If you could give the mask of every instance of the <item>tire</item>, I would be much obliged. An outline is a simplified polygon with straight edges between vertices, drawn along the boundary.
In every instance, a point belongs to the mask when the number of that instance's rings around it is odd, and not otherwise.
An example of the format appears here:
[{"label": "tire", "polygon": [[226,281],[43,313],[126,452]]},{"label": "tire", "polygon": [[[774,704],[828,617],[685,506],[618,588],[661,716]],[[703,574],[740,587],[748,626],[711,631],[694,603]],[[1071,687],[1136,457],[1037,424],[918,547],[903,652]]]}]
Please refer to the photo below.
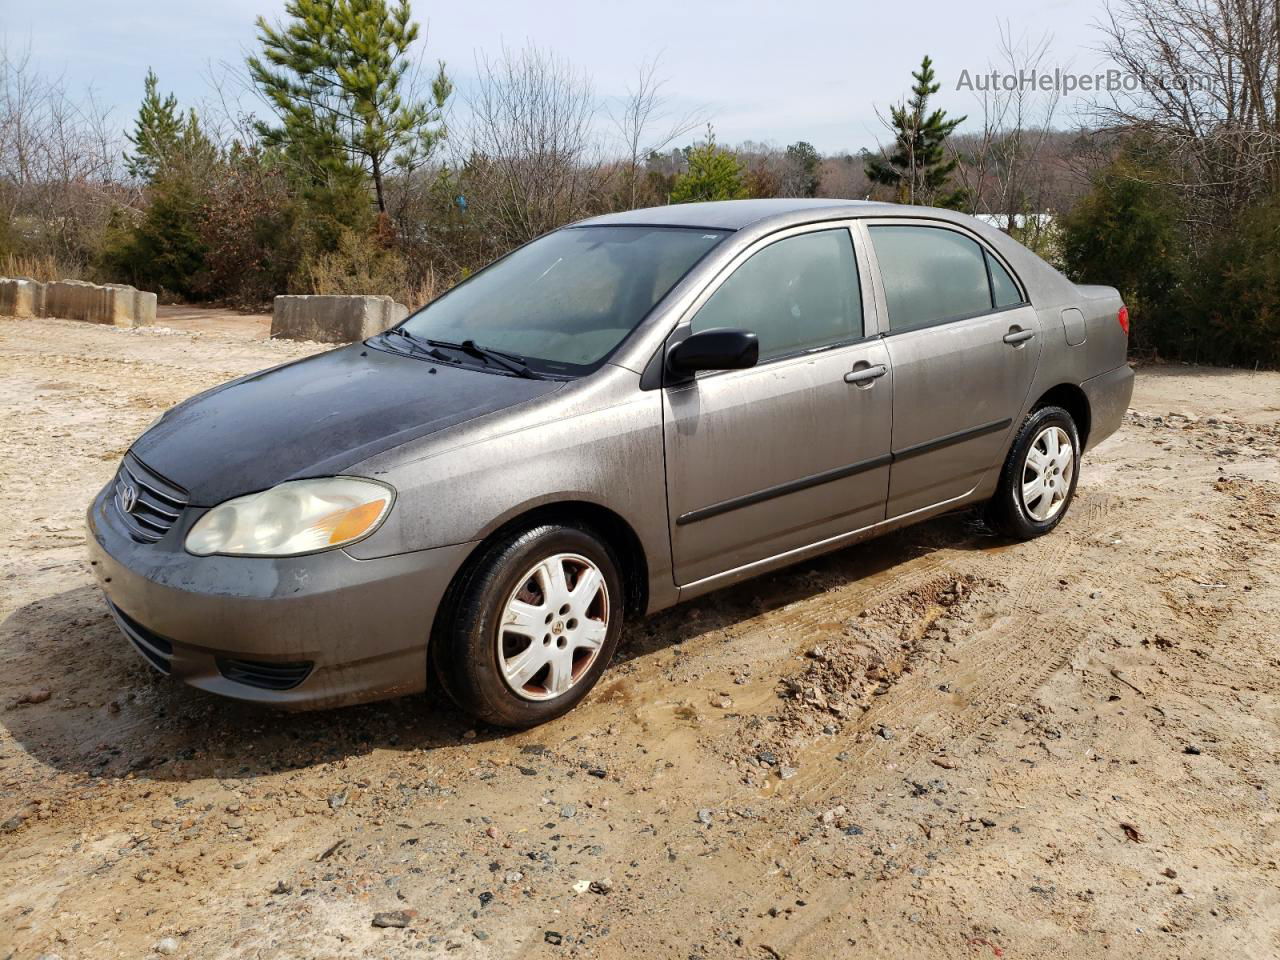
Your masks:
[{"label": "tire", "polygon": [[625,602],[619,564],[609,546],[591,531],[570,525],[544,524],[502,538],[487,547],[461,575],[446,600],[446,612],[431,640],[432,664],[447,693],[462,710],[487,723],[508,728],[527,728],[553,720],[573,708],[594,686],[612,658],[621,633]]},{"label": "tire", "polygon": [[[1001,471],[997,492],[987,506],[986,520],[996,532],[1014,539],[1028,540],[1048,533],[1060,523],[1072,502],[1079,475],[1080,445],[1078,430],[1070,414],[1060,406],[1043,406],[1032,411],[1019,429]],[[1048,453],[1050,436],[1056,439],[1059,451],[1069,442],[1070,460],[1066,461],[1060,451],[1055,457]],[[1030,495],[1024,496],[1024,483],[1033,483],[1038,476],[1042,482]]]}]

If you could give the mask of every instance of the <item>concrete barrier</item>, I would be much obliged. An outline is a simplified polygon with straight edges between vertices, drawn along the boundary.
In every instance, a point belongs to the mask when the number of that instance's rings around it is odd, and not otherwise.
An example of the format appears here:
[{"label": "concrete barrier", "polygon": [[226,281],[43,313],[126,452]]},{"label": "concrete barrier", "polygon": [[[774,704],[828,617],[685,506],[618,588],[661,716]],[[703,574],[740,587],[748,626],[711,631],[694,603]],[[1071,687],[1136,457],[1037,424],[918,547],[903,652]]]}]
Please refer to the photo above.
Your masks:
[{"label": "concrete barrier", "polygon": [[32,280],[0,278],[0,315],[24,317],[43,317],[60,318],[126,327],[132,327],[155,322],[157,294],[141,291],[129,285],[98,285],[81,281],[57,281],[44,284]]},{"label": "concrete barrier", "polygon": [[43,315],[123,327],[132,327],[155,322],[157,298],[155,293],[140,291],[130,285],[98,285],[81,281],[56,281],[45,285]]},{"label": "concrete barrier", "polygon": [[18,279],[0,278],[0,316],[23,317],[38,317],[43,315],[44,295],[44,284],[28,279]]},{"label": "concrete barrier", "polygon": [[346,343],[365,339],[385,330],[404,319],[408,313],[407,307],[386,296],[303,295],[299,296],[278,296],[274,299],[271,338]]}]

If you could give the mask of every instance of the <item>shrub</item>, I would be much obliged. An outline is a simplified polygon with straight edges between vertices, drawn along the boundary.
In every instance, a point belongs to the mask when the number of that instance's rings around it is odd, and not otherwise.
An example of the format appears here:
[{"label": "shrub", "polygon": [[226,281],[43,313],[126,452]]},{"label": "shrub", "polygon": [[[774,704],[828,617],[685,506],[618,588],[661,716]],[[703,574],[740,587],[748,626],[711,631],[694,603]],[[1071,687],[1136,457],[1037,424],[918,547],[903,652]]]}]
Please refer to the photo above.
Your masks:
[{"label": "shrub", "polygon": [[1183,310],[1190,319],[1185,330],[1189,351],[1187,358],[1235,365],[1280,367],[1280,197],[1274,196],[1246,212],[1233,226],[1221,232],[1203,257],[1195,274],[1196,280],[1188,289]]},{"label": "shrub", "polygon": [[1075,282],[1103,284],[1118,288],[1133,317],[1133,344],[1136,349],[1179,355],[1186,344],[1182,318],[1175,304],[1185,247],[1177,197],[1155,169],[1143,165],[1133,151],[1127,151],[1097,175],[1092,188],[1061,221],[1061,251],[1066,272]]}]

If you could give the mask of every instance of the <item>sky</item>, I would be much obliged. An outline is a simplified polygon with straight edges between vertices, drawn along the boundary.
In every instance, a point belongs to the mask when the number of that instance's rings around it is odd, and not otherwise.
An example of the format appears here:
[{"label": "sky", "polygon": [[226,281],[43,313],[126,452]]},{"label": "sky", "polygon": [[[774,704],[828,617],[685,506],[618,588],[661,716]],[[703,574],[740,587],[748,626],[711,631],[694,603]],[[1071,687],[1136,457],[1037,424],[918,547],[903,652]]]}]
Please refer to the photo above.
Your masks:
[{"label": "sky", "polygon": [[[861,0],[788,0],[781,2],[662,0],[622,3],[611,0],[452,0],[443,4],[415,0],[414,15],[426,27],[426,58],[443,60],[463,99],[474,81],[477,57],[531,44],[553,52],[589,75],[602,105],[625,93],[640,66],[656,57],[673,113],[696,112],[713,121],[718,141],[732,145],[747,139],[785,145],[803,138],[825,153],[855,151],[886,139],[877,114],[905,96],[923,53],[932,56],[942,88],[936,102],[952,115],[969,114],[971,129],[982,112],[974,91],[956,88],[966,70],[972,76],[988,71],[1000,54],[1000,28],[1006,23],[1015,38],[1049,42],[1043,67],[1080,71],[1098,66],[1101,37],[1094,24],[1103,11],[1102,0],[993,0],[965,3],[930,0],[892,3]],[[208,0],[204,2],[133,0],[0,0],[0,33],[10,52],[29,46],[33,62],[46,74],[62,77],[70,92],[92,89],[122,130],[132,123],[148,66],[157,72],[162,90],[175,92],[183,104],[197,106],[212,94],[209,76],[225,63],[240,64],[255,45],[255,17],[281,17],[284,0]],[[1078,97],[1067,97],[1058,108],[1057,126],[1071,126]]]}]

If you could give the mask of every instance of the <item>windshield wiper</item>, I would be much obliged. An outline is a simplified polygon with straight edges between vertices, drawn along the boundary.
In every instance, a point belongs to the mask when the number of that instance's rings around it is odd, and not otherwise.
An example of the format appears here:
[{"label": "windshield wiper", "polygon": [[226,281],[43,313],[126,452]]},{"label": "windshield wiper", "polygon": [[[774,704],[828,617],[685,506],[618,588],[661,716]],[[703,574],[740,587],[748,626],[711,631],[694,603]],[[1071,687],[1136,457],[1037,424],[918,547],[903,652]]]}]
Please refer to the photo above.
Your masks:
[{"label": "windshield wiper", "polygon": [[473,339],[456,342],[426,338],[425,342],[434,347],[440,347],[457,350],[503,367],[521,377],[533,379],[541,379],[526,364],[525,358],[506,352],[478,345]]},{"label": "windshield wiper", "polygon": [[[394,334],[402,337],[412,352],[427,356],[437,361],[455,364],[460,362],[432,346],[424,347],[418,337],[399,327],[383,332],[383,337],[388,337]],[[432,344],[431,340],[425,343]]]}]

